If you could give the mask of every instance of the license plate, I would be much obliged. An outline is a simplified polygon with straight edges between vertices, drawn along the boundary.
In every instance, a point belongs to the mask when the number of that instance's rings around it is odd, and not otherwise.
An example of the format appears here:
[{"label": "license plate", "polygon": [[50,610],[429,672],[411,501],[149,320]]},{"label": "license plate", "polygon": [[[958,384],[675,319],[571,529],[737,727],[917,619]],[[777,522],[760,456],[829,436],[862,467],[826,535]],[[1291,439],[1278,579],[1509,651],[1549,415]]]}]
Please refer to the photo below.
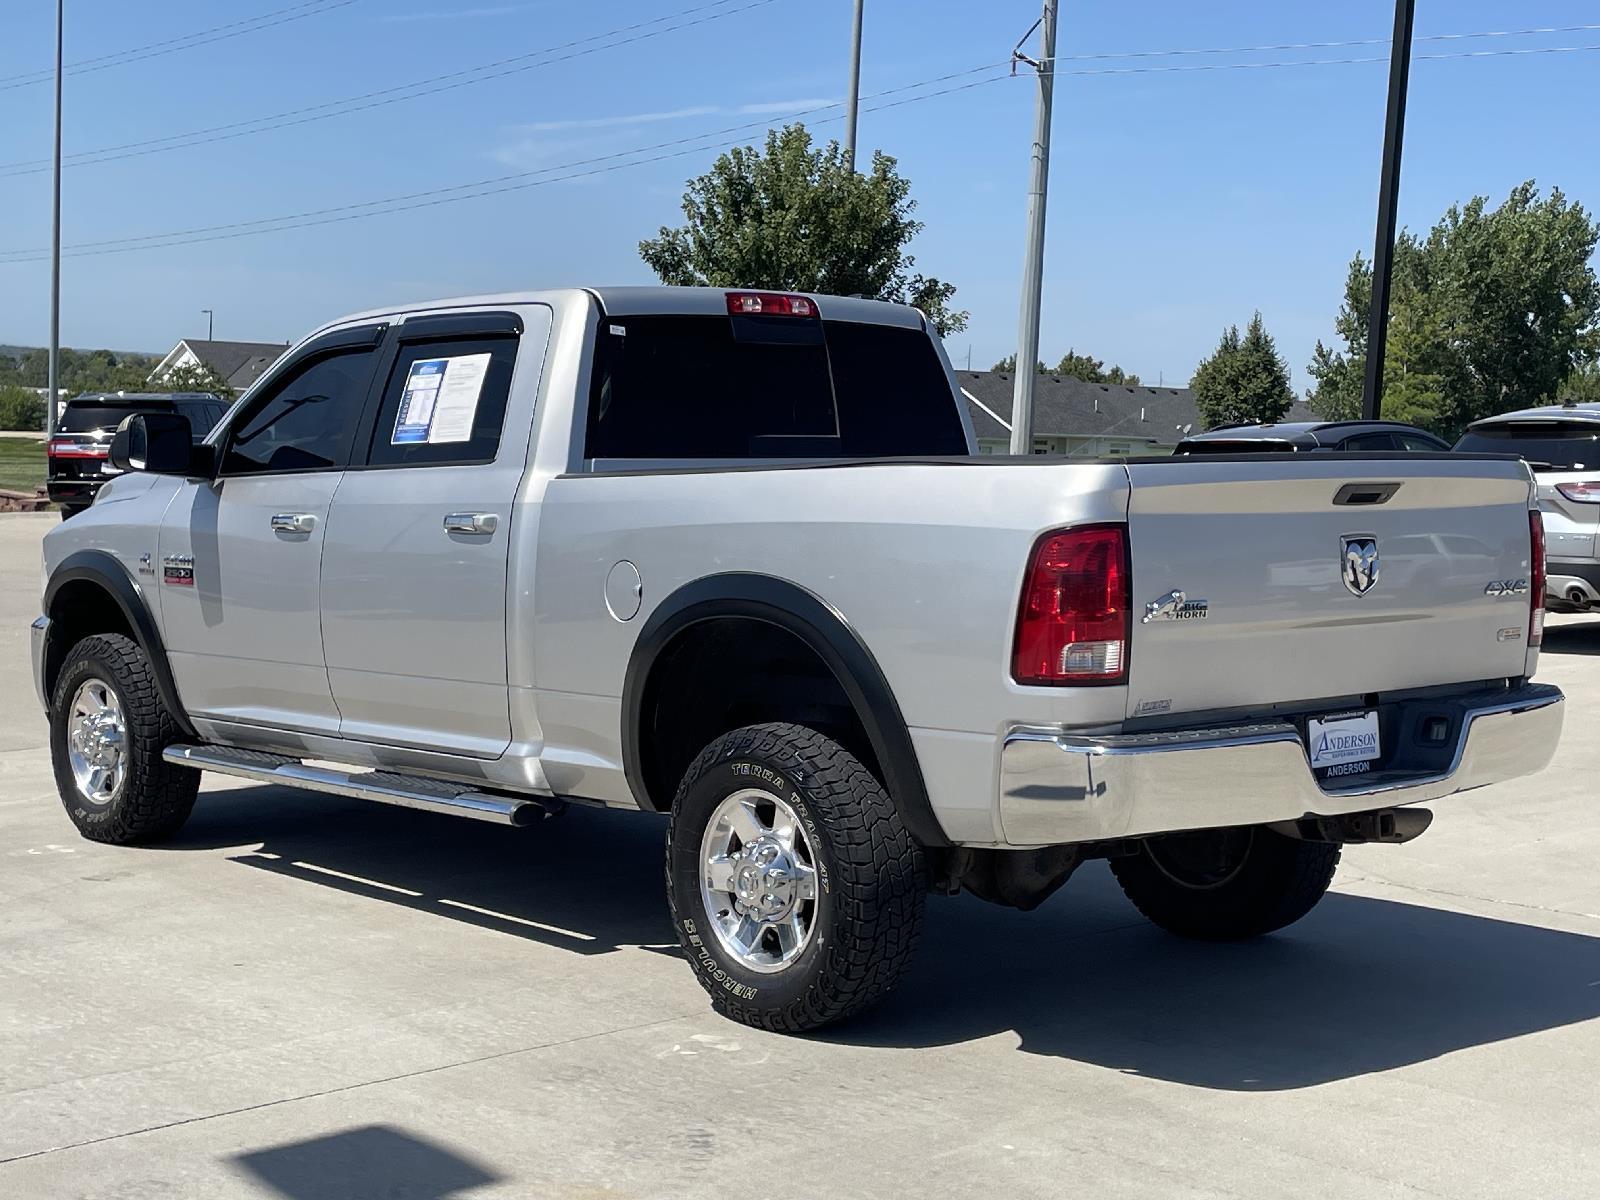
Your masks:
[{"label": "license plate", "polygon": [[1336,774],[1354,773],[1368,768],[1357,764],[1367,764],[1381,756],[1378,716],[1374,710],[1308,719],[1307,736],[1310,765],[1315,770]]}]

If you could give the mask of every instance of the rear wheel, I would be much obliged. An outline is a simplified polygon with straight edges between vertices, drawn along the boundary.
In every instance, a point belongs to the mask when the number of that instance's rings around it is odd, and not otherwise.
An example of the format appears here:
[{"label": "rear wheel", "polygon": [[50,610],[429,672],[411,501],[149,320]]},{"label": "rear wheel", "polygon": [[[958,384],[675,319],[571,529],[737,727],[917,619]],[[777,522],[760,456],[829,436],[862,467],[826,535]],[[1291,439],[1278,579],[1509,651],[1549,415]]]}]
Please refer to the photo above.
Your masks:
[{"label": "rear wheel", "polygon": [[84,639],[71,648],[57,680],[51,710],[50,741],[57,788],[70,818],[84,838],[118,844],[154,841],[174,834],[187,820],[197,795],[200,772],[164,762],[161,751],[180,736],[177,726],[163,704],[147,659],[137,643],[120,634],[99,634]]},{"label": "rear wheel", "polygon": [[1331,885],[1341,851],[1337,844],[1289,838],[1260,825],[1179,833],[1146,839],[1136,855],[1111,859],[1112,871],[1127,896],[1148,919],[1172,933],[1197,939],[1232,940],[1258,936],[1284,927],[1307,915]]},{"label": "rear wheel", "polygon": [[891,990],[907,967],[920,934],[925,895],[924,857],[880,783],[862,763],[836,742],[803,726],[773,723],[739,729],[712,741],[689,768],[675,798],[668,837],[667,882],[674,923],[691,966],[721,1013],[740,1022],[775,1031],[802,1032],[860,1012]]}]

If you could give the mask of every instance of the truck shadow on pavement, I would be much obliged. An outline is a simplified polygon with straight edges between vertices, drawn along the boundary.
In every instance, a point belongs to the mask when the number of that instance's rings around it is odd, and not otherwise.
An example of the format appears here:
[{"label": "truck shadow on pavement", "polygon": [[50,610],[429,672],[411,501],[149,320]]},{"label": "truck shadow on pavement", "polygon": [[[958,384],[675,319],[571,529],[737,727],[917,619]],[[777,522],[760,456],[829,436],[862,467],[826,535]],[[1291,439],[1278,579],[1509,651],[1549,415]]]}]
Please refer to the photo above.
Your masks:
[{"label": "truck shadow on pavement", "polygon": [[663,819],[632,813],[611,813],[574,806],[558,818],[520,829],[323,795],[263,786],[203,792],[190,820],[168,849],[205,849],[262,843],[259,850],[242,850],[230,860],[243,865],[582,954],[603,954],[628,944],[679,953],[662,890]]},{"label": "truck shadow on pavement", "polygon": [[965,899],[933,911],[916,963],[894,996],[858,1021],[824,1037],[856,1045],[919,1047],[954,1044],[1014,1029],[1024,1052],[1064,1057],[1129,1073],[1214,1089],[1261,1091],[1302,1088],[1417,1063],[1453,1052],[1600,1017],[1600,938],[1380,899],[1331,892],[1307,918],[1280,933],[1248,943],[1204,944],[1179,939],[1143,922],[1124,900],[1103,863],[1086,866],[1044,909],[1032,914],[995,910]]},{"label": "truck shadow on pavement", "polygon": [[[1021,1050],[1198,1087],[1246,1091],[1302,1088],[1412,1064],[1450,1053],[1600,1017],[1600,938],[1387,900],[1332,893],[1304,920],[1277,935],[1242,944],[1199,944],[1172,937],[1147,924],[1123,898],[1103,864],[1090,863],[1040,911],[1020,914],[967,898],[931,899],[923,942],[909,974],[894,995],[861,1018],[813,1036],[851,1046],[926,1048],[1013,1033]],[[266,786],[204,792],[174,850],[262,845],[230,856],[241,865],[582,954],[601,954],[632,946],[678,955],[662,892],[662,820],[575,807],[558,819],[524,831]]]},{"label": "truck shadow on pavement", "polygon": [[1542,652],[1554,654],[1600,655],[1600,621],[1573,623],[1554,624],[1547,626],[1543,636]]}]

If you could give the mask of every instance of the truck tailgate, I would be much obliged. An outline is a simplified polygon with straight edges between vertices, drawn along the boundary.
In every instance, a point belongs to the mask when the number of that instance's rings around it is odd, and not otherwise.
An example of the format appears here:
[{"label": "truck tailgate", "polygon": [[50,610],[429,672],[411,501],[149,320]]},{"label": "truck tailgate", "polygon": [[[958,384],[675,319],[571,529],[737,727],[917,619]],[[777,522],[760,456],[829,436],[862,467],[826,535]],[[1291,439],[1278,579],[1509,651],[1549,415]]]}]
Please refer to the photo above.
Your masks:
[{"label": "truck tailgate", "polygon": [[1529,518],[1530,476],[1522,463],[1458,456],[1286,456],[1222,460],[1184,458],[1128,464],[1131,486],[1128,519],[1134,601],[1127,712],[1131,716],[1285,704],[1526,674],[1531,576]]}]

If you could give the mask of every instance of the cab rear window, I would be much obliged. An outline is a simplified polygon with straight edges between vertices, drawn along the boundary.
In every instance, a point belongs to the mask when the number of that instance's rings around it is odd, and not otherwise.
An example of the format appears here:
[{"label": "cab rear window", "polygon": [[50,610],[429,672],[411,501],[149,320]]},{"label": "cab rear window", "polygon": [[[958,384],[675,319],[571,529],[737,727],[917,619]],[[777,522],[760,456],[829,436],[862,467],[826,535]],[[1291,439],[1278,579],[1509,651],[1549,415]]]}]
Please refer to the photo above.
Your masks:
[{"label": "cab rear window", "polygon": [[721,459],[791,457],[885,457],[965,455],[968,449],[956,399],[933,343],[922,330],[841,321],[683,316],[605,317],[601,320],[584,455],[591,459]]}]

